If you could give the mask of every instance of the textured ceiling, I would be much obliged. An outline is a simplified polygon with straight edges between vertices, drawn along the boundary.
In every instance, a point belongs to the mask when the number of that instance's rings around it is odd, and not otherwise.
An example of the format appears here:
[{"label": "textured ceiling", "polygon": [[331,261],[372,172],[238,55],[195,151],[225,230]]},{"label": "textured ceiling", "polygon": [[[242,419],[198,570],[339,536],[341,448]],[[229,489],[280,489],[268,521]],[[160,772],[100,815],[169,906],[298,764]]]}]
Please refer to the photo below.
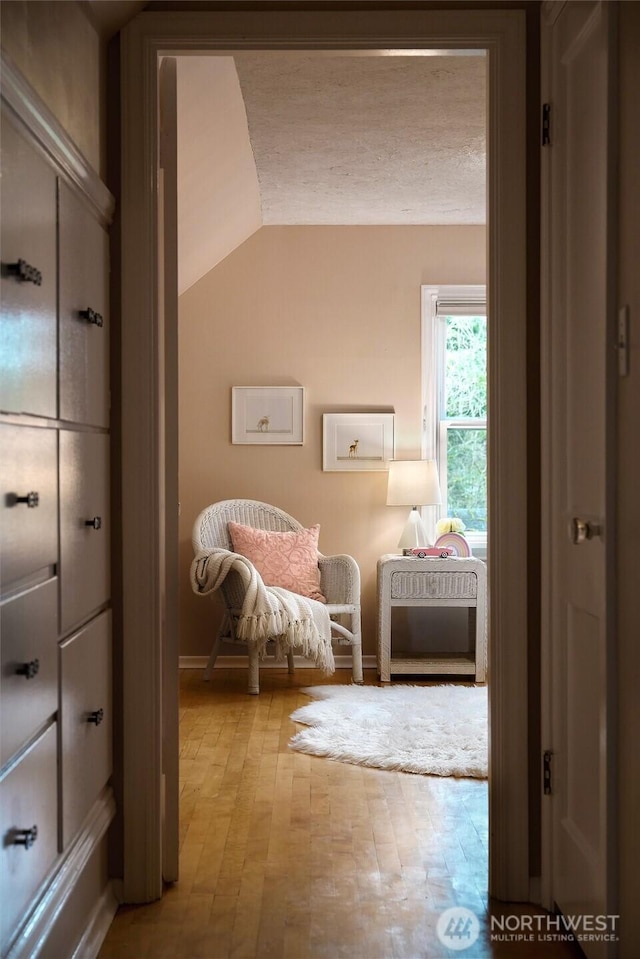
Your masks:
[{"label": "textured ceiling", "polygon": [[479,224],[485,223],[486,113],[486,58],[482,56],[324,56],[241,53],[234,56],[244,102],[259,183],[264,224]]}]

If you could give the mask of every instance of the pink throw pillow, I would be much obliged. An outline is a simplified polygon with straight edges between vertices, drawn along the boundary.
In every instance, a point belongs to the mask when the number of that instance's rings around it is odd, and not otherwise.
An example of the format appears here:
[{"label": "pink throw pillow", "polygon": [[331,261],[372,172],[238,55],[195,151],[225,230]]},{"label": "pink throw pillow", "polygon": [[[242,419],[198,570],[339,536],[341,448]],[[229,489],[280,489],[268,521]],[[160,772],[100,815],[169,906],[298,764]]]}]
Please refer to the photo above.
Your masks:
[{"label": "pink throw pillow", "polygon": [[279,532],[267,531],[229,521],[228,526],[234,552],[241,554],[251,561],[261,575],[265,585],[280,587],[323,603],[327,601],[320,590],[320,572],[318,564],[318,541],[320,528],[319,524],[296,532]]}]

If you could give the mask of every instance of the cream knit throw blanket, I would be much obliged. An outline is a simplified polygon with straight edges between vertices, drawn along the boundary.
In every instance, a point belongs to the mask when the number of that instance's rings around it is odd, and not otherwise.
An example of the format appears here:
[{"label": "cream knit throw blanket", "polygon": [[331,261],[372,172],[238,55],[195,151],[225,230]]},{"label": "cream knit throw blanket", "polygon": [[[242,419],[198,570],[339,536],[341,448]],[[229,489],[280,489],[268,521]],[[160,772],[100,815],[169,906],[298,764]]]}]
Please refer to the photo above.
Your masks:
[{"label": "cream knit throw blanket", "polygon": [[328,674],[336,671],[331,643],[331,629],[328,611],[322,603],[278,587],[266,586],[252,563],[242,556],[222,548],[199,551],[191,564],[191,585],[195,594],[206,595],[218,589],[231,570],[242,576],[246,591],[241,612],[236,625],[237,638],[258,644],[259,654],[263,656],[268,640],[276,641],[276,658],[281,658],[294,648]]}]

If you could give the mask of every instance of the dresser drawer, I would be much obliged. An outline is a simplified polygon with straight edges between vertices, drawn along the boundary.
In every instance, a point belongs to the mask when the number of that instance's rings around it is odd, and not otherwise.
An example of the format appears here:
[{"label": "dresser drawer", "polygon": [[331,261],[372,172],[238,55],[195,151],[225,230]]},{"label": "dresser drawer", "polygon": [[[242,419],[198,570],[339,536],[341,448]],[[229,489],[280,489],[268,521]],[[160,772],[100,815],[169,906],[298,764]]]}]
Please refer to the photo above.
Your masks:
[{"label": "dresser drawer", "polygon": [[57,480],[57,436],[55,430],[16,426],[1,424],[0,429],[0,534],[2,545],[0,561],[0,582],[3,587],[45,567],[55,566],[58,557]]},{"label": "dresser drawer", "polygon": [[461,599],[477,597],[477,576],[475,572],[440,571],[426,572],[421,569],[415,572],[407,571],[392,572],[390,594],[392,599]]},{"label": "dresser drawer", "polygon": [[2,174],[0,178],[1,242],[2,257],[0,339],[0,411],[24,412],[51,417],[57,416],[56,239],[56,179],[53,171],[3,114],[1,127],[2,149]]},{"label": "dresser drawer", "polygon": [[61,632],[65,633],[86,619],[110,598],[110,515],[109,492],[109,437],[105,435],[62,430],[60,435],[60,562],[61,604]]},{"label": "dresser drawer", "polygon": [[108,235],[84,204],[66,184],[60,183],[59,191],[60,285],[60,418],[67,421],[105,427],[109,425],[109,378]]},{"label": "dresser drawer", "polygon": [[0,692],[0,767],[4,765],[17,751],[57,709],[58,689],[57,611],[58,595],[58,580],[52,580],[0,605],[1,669]]},{"label": "dresser drawer", "polygon": [[[7,945],[28,907],[33,904],[33,897],[55,860],[57,853],[57,763],[56,759],[57,733],[55,723],[36,742],[0,784],[0,834],[3,840],[0,849],[0,940],[3,956]],[[37,831],[36,837],[26,835],[34,826]]]},{"label": "dresser drawer", "polygon": [[62,809],[62,833],[63,849],[73,839],[99,793],[110,777],[112,765],[112,671],[111,648],[111,614],[107,610],[60,646],[60,702]]}]

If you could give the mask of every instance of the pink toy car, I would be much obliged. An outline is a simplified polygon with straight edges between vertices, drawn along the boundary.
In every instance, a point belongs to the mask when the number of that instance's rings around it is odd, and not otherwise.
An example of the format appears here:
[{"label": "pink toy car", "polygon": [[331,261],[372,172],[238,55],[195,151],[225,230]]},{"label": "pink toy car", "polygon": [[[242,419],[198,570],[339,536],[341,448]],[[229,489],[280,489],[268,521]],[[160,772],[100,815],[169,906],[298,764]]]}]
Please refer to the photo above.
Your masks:
[{"label": "pink toy car", "polygon": [[410,554],[419,558],[434,557],[447,558],[453,554],[453,549],[449,547],[418,547],[410,550]]}]

